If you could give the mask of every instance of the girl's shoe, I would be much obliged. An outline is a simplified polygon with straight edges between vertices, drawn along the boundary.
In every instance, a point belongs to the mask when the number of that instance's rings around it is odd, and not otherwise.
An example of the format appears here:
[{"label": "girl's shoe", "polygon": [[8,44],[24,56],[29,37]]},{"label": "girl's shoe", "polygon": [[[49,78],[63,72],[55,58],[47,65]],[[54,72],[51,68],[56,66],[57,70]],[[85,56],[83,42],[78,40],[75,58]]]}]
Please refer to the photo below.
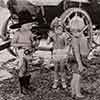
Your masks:
[{"label": "girl's shoe", "polygon": [[58,84],[58,80],[55,80],[53,85],[52,88],[55,89],[57,88]]},{"label": "girl's shoe", "polygon": [[61,81],[63,82],[61,83],[63,88],[65,89],[67,86],[66,87],[66,82],[65,81]]},{"label": "girl's shoe", "polygon": [[24,97],[25,95],[23,93],[19,92],[19,97]]},{"label": "girl's shoe", "polygon": [[77,94],[76,97],[79,98],[84,98],[85,96],[81,94]]}]

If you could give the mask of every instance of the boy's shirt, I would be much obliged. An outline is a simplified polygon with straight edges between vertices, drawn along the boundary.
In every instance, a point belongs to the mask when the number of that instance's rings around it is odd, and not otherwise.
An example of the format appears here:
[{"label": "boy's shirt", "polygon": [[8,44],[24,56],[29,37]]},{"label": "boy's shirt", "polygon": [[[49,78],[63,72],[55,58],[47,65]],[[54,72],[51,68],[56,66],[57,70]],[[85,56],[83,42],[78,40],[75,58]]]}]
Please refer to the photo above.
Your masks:
[{"label": "boy's shirt", "polygon": [[52,39],[54,43],[53,42],[54,46],[54,49],[63,49],[68,45],[68,41],[69,35],[68,34],[63,32],[62,35],[58,35],[55,33],[51,31],[52,32],[48,32],[50,33],[48,34],[51,39]]},{"label": "boy's shirt", "polygon": [[[17,33],[16,31],[12,40],[12,43],[17,43],[15,44],[19,43],[17,44],[22,44],[23,48],[25,46],[26,47],[30,47],[32,44],[32,36],[33,38],[32,33],[31,31],[22,31],[18,30]],[[23,32],[25,33],[22,33]]]}]

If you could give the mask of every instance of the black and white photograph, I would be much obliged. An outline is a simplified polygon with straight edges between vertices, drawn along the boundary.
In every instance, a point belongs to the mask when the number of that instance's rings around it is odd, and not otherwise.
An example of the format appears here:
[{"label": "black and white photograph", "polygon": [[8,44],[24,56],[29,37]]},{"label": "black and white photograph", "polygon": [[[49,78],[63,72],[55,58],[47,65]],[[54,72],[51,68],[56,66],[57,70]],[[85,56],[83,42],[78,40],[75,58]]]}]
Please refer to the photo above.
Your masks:
[{"label": "black and white photograph", "polygon": [[100,41],[100,0],[0,0],[0,100],[100,100]]}]

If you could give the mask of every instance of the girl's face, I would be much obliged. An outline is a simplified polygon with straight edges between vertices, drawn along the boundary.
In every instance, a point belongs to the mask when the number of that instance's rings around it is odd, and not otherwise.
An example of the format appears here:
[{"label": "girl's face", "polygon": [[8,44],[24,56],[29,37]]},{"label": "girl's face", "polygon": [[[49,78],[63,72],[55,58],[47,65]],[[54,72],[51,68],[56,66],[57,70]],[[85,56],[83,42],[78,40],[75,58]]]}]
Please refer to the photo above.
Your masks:
[{"label": "girl's face", "polygon": [[56,34],[61,35],[63,33],[63,29],[62,26],[57,26],[59,27],[55,28],[55,33],[58,33]]},{"label": "girl's face", "polygon": [[21,28],[25,30],[30,30],[32,27],[32,23],[25,23],[27,24],[23,24]]}]

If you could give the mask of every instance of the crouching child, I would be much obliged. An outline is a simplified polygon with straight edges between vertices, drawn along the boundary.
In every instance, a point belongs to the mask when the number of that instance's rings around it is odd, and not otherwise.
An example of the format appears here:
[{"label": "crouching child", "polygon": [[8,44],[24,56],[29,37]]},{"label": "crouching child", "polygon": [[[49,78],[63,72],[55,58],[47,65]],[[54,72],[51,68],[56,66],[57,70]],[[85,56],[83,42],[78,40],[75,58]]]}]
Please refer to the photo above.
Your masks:
[{"label": "crouching child", "polygon": [[25,17],[23,18],[24,17],[20,18],[19,19],[19,23],[15,24],[10,26],[10,28],[15,29],[17,28],[18,29],[14,34],[14,36],[12,40],[11,45],[16,48],[17,53],[17,57],[18,63],[19,71],[18,75],[20,84],[20,92],[24,94],[25,94],[29,86],[30,79],[31,75],[25,73],[27,73],[27,67],[29,67],[25,65],[27,65],[27,55],[25,55],[25,50],[32,50],[35,48],[32,48],[34,44],[33,35],[31,31],[33,19],[31,18],[29,13],[24,11],[23,11],[19,14],[23,14],[21,15]]}]

